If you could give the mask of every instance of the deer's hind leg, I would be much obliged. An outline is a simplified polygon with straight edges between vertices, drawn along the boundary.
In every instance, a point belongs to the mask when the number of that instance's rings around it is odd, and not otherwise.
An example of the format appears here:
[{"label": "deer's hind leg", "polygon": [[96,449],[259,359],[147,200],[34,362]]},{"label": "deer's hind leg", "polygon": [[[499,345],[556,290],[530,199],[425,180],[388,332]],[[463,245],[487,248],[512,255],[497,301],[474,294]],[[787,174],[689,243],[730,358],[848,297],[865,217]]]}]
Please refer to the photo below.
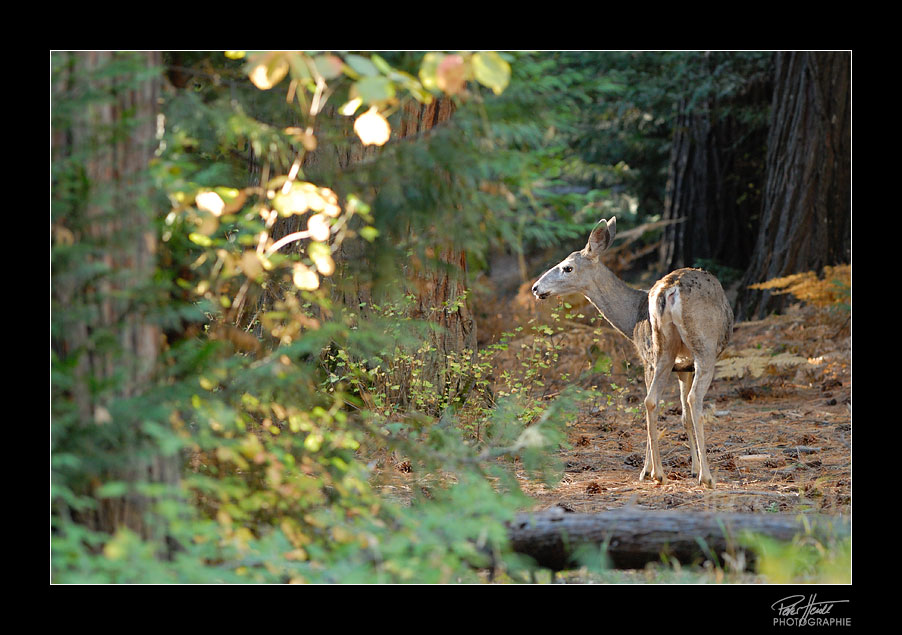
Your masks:
[{"label": "deer's hind leg", "polygon": [[675,354],[670,351],[662,351],[652,369],[646,368],[647,395],[644,403],[646,411],[647,437],[645,465],[640,473],[640,481],[649,477],[662,483],[666,482],[659,448],[657,423],[659,403],[675,360]]},{"label": "deer's hind leg", "polygon": [[700,483],[714,490],[716,482],[709,469],[706,457],[704,424],[703,417],[703,402],[707,391],[713,379],[715,370],[714,357],[710,356],[709,361],[700,363],[696,358],[696,373],[687,397],[687,401],[691,415],[692,427],[695,434],[695,452],[698,457],[699,469],[698,476]]},{"label": "deer's hind leg", "polygon": [[698,450],[696,436],[694,430],[691,408],[688,401],[688,397],[694,378],[694,372],[677,372],[680,388],[680,395],[682,410],[681,419],[686,432],[691,456],[691,472],[692,476],[697,476],[699,472]]}]

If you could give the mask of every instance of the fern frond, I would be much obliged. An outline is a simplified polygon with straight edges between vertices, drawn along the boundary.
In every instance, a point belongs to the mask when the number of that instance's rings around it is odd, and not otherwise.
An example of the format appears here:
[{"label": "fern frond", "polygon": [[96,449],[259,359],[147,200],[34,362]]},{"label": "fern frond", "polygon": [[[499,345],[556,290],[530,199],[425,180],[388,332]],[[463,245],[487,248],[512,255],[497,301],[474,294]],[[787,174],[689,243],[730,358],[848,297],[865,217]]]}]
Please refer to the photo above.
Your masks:
[{"label": "fern frond", "polygon": [[716,378],[741,378],[747,376],[757,378],[766,373],[772,373],[784,368],[801,364],[807,362],[806,358],[784,352],[777,354],[768,349],[760,349],[751,348],[738,351],[732,356],[722,359],[716,363]]},{"label": "fern frond", "polygon": [[776,294],[791,294],[800,300],[821,307],[849,303],[851,284],[851,265],[844,264],[835,266],[825,266],[821,277],[814,271],[793,274],[750,285],[751,289],[771,290]]}]

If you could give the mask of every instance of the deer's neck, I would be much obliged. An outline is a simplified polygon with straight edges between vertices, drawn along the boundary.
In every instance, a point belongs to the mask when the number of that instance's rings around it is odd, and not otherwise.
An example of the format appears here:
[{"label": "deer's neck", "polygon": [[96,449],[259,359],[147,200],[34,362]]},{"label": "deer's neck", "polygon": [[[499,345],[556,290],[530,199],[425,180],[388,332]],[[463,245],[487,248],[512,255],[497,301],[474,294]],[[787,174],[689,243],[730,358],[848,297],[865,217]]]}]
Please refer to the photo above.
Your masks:
[{"label": "deer's neck", "polygon": [[643,316],[647,317],[647,304],[648,292],[632,288],[622,281],[612,272],[605,268],[601,268],[584,295],[610,324],[628,339],[632,340],[636,324]]}]

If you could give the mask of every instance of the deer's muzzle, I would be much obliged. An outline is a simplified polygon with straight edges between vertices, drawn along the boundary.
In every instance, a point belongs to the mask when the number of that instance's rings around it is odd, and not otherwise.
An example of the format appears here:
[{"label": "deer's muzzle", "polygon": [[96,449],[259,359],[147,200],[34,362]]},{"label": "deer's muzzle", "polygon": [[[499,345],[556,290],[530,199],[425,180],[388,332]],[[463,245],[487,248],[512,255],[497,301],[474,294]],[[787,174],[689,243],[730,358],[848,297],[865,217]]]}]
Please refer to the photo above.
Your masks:
[{"label": "deer's muzzle", "polygon": [[536,298],[540,300],[547,298],[550,294],[550,292],[540,292],[539,290],[538,283],[532,287],[532,291]]}]

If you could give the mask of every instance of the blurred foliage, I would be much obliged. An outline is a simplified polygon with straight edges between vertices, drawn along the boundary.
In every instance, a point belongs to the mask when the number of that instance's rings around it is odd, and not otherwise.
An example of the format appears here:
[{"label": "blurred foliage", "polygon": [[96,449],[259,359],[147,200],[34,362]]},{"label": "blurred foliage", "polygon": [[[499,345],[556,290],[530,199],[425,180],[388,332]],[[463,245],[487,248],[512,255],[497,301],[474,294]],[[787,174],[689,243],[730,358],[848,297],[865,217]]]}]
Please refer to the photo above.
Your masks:
[{"label": "blurred foliage", "polygon": [[[52,581],[61,582],[441,582],[478,580],[476,566],[512,571],[525,565],[506,550],[504,523],[528,502],[520,491],[513,468],[547,479],[550,451],[565,440],[561,430],[574,402],[570,397],[532,406],[527,416],[514,396],[480,412],[490,433],[477,442],[448,407],[440,420],[417,412],[381,411],[364,403],[361,378],[376,355],[391,353],[397,344],[417,339],[415,327],[399,339],[391,314],[368,320],[337,310],[324,283],[335,271],[332,255],[346,239],[369,247],[376,256],[422,249],[406,241],[411,226],[423,237],[464,242],[477,253],[471,232],[492,215],[483,186],[502,169],[472,160],[499,142],[490,129],[490,104],[506,86],[502,56],[464,57],[477,84],[487,84],[486,95],[471,82],[461,100],[459,123],[468,133],[441,130],[424,142],[390,145],[360,170],[309,177],[297,168],[305,151],[341,137],[342,118],[320,117],[312,134],[314,110],[296,109],[275,91],[280,63],[270,58],[263,73],[233,52],[227,56],[193,54],[180,56],[188,80],[165,98],[158,150],[148,169],[155,183],[152,205],[159,223],[158,270],[148,289],[129,299],[135,316],[160,326],[165,336],[158,373],[138,396],[122,397],[114,379],[94,390],[104,403],[87,422],[78,413],[74,370],[84,352],[54,344],[51,351],[52,431]],[[100,265],[104,245],[76,223],[87,198],[118,214],[69,158],[52,166],[52,286],[73,289],[67,305],[52,304],[51,341],[61,341],[97,303],[93,291],[104,277],[120,273]],[[123,524],[112,536],[79,523],[79,510],[99,510],[107,502],[138,494],[154,501],[144,522],[161,530],[144,539]],[[392,452],[407,456],[420,488],[401,501],[381,495],[373,469]],[[141,476],[110,481],[115,470],[152,456],[179,457],[184,470],[175,486]],[[237,312],[265,288],[295,289],[255,320],[263,335],[238,327]],[[306,220],[306,228],[277,242],[269,233],[276,219],[296,216]],[[70,123],[71,92],[55,94],[54,127],[65,132]],[[292,89],[306,105],[329,90],[314,73],[312,85],[301,80]],[[368,58],[400,91],[415,79]],[[114,56],[116,68],[100,68],[129,86],[129,55]],[[117,324],[93,333],[97,345],[117,349]],[[330,350],[364,362],[339,377]],[[355,91],[332,69],[335,93]],[[108,99],[109,95],[84,93],[82,107]],[[397,259],[391,255],[375,261],[392,263],[382,276],[396,275]],[[343,58],[360,73],[366,57]],[[454,174],[438,187],[436,174]]]},{"label": "blurred foliage", "polygon": [[749,535],[743,539],[743,543],[755,554],[757,571],[770,584],[851,584],[852,550],[851,539],[845,538],[820,539],[808,534],[802,534],[789,542],[777,541],[762,535]]}]

